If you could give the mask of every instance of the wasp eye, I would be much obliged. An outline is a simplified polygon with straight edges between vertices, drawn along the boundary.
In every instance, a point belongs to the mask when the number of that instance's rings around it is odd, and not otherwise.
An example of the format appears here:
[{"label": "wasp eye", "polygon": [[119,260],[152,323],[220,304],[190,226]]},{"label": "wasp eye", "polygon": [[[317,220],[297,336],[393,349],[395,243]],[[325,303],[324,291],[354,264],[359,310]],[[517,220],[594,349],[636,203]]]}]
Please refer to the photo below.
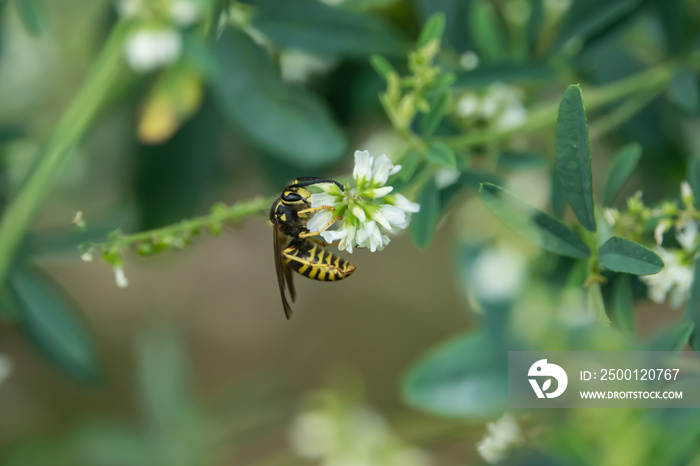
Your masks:
[{"label": "wasp eye", "polygon": [[302,200],[302,198],[299,194],[291,192],[289,193],[284,193],[282,197],[282,200],[286,202],[297,202]]}]

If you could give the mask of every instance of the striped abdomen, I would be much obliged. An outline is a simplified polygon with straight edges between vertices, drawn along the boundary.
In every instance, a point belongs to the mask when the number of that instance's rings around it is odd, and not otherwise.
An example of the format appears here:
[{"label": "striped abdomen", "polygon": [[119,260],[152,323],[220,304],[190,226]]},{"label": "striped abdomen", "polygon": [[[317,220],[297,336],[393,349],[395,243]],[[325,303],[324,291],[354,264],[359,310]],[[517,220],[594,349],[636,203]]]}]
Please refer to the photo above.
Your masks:
[{"label": "striped abdomen", "polygon": [[283,253],[284,262],[296,272],[311,279],[322,281],[335,281],[344,279],[354,272],[355,266],[342,258],[333,254],[309,240],[302,240],[298,241],[294,241]]}]

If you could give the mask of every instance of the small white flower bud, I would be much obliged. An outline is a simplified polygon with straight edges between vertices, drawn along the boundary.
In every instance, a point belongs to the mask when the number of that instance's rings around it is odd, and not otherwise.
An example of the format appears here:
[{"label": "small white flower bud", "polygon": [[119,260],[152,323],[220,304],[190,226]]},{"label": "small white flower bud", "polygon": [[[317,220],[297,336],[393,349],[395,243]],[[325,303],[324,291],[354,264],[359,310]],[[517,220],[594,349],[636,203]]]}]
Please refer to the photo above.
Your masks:
[{"label": "small white flower bud", "polygon": [[128,285],[128,280],[126,277],[122,266],[115,266],[114,268],[115,280],[118,287],[123,289],[127,287]]}]

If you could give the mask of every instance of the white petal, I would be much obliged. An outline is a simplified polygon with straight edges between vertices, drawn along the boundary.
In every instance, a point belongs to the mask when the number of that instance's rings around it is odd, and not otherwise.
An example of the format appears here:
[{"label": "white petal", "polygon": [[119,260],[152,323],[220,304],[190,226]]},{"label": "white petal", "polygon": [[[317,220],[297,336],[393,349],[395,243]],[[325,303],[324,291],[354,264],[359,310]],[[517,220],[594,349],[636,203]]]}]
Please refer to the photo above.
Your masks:
[{"label": "white petal", "polygon": [[480,99],[476,95],[472,94],[467,94],[460,98],[457,103],[456,108],[456,112],[458,116],[469,117],[475,115],[479,109],[480,103]]},{"label": "white petal", "polygon": [[386,217],[382,214],[381,209],[380,210],[374,211],[371,214],[371,218],[378,223],[384,228],[390,232],[392,231],[392,227],[390,223]]},{"label": "white petal", "polygon": [[372,190],[368,193],[368,195],[376,199],[384,196],[392,192],[393,188],[392,186],[383,186],[385,187],[376,188]]},{"label": "white petal", "polygon": [[395,174],[399,172],[402,168],[402,166],[400,165],[394,165],[392,169],[389,172],[389,174],[390,176]]},{"label": "white petal", "polygon": [[118,287],[123,289],[127,287],[128,285],[128,280],[126,277],[122,266],[116,266],[114,268],[115,280]]},{"label": "white petal", "polygon": [[395,206],[389,205],[382,205],[380,208],[381,215],[393,226],[403,229],[408,226],[406,212],[400,208]]},{"label": "white petal", "polygon": [[366,215],[364,210],[358,206],[354,206],[352,210],[353,215],[359,219],[363,224],[366,220]]},{"label": "white petal", "polygon": [[664,233],[667,231],[670,226],[670,220],[661,220],[656,226],[654,230],[654,237],[657,245],[660,246],[662,245]]},{"label": "white petal", "polygon": [[378,156],[374,161],[372,172],[373,176],[372,177],[374,185],[383,186],[388,179],[390,172],[393,168],[393,164],[389,158],[389,157],[384,154]]},{"label": "white petal", "polygon": [[345,228],[340,230],[326,230],[320,234],[323,240],[329,243],[333,243],[340,240],[344,240],[348,234],[348,232]]},{"label": "white petal", "polygon": [[604,217],[610,226],[612,227],[614,226],[616,222],[616,218],[617,210],[612,208],[605,208],[603,212]]},{"label": "white petal", "polygon": [[322,193],[315,193],[310,195],[310,199],[311,207],[314,208],[324,206],[335,206],[338,202],[338,198],[330,194]]},{"label": "white petal", "polygon": [[182,44],[182,39],[178,31],[174,29],[164,29],[160,30],[139,30],[128,38],[125,45],[126,57],[129,64],[134,71],[144,73],[171,63],[175,61],[180,55]]},{"label": "white petal", "polygon": [[409,213],[416,213],[420,211],[420,204],[409,201],[406,197],[399,193],[394,196],[394,205],[399,208]]},{"label": "white petal", "polygon": [[332,212],[328,210],[324,210],[319,212],[318,212],[308,221],[307,226],[308,230],[312,232],[319,231],[332,220],[333,216]]},{"label": "white petal", "polygon": [[371,170],[373,159],[370,155],[368,151],[359,151],[359,150],[355,152],[355,166],[353,172],[353,177],[356,181],[358,185],[362,184],[362,183],[371,179]]},{"label": "white petal", "polygon": [[688,220],[681,225],[677,225],[675,235],[677,240],[682,247],[687,251],[693,250],[698,232],[698,224],[691,220]]}]

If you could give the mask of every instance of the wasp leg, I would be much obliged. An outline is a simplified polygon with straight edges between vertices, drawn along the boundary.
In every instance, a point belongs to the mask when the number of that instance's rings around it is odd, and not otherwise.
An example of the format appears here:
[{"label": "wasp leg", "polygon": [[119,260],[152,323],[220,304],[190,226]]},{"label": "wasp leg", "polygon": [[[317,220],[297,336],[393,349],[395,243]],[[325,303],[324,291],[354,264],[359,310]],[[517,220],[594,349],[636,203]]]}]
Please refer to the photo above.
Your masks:
[{"label": "wasp leg", "polygon": [[333,211],[336,209],[332,206],[325,205],[312,208],[304,209],[297,212],[298,217],[307,217],[308,215],[309,214],[317,212],[323,210],[328,210]]},{"label": "wasp leg", "polygon": [[341,218],[343,217],[340,216],[333,218],[330,222],[326,223],[323,227],[318,230],[320,231],[308,232],[303,232],[298,235],[299,238],[305,238],[313,236],[317,236],[319,235],[334,223],[337,221],[343,219]]}]

